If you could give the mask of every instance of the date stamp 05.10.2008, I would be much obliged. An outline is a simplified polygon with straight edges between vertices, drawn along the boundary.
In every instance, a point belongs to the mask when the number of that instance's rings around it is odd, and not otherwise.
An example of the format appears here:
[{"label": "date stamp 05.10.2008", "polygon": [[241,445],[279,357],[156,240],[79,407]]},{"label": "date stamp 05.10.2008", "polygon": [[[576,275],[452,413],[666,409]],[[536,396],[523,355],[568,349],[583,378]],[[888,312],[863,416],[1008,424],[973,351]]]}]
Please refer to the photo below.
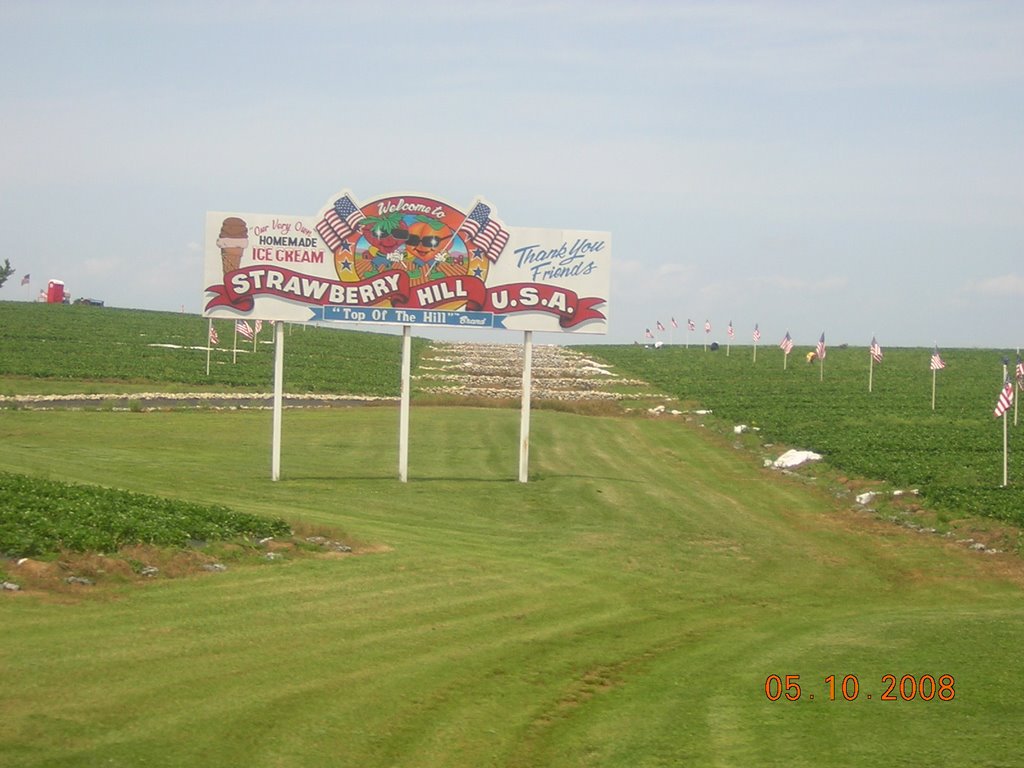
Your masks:
[{"label": "date stamp 05.10.2008", "polygon": [[949,674],[934,675],[886,674],[881,676],[881,684],[876,691],[863,690],[858,675],[849,674],[842,677],[831,675],[825,677],[820,688],[815,691],[810,690],[810,686],[801,685],[800,675],[787,675],[769,674],[764,682],[764,693],[769,701],[785,700],[794,702],[802,700],[853,701],[860,699],[887,701],[910,701],[915,700],[948,702],[955,698],[955,678]]}]

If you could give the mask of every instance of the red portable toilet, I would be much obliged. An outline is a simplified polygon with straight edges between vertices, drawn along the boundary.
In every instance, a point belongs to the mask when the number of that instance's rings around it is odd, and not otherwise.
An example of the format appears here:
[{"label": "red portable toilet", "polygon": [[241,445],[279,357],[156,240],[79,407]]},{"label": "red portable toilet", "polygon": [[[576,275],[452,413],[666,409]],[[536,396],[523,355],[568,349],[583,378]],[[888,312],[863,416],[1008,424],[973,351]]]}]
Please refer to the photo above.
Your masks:
[{"label": "red portable toilet", "polygon": [[48,282],[47,293],[47,303],[63,303],[65,294],[63,281],[55,280],[51,280]]}]

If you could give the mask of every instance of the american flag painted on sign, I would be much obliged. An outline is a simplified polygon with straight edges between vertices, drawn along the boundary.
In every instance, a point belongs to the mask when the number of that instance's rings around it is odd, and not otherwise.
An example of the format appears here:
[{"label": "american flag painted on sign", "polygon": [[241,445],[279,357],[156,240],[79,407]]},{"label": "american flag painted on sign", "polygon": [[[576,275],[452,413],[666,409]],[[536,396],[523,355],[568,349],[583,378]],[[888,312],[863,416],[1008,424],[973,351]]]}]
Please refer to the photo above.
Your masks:
[{"label": "american flag painted on sign", "polygon": [[483,249],[485,256],[492,262],[496,260],[507,243],[509,238],[509,233],[493,220],[489,220],[485,226],[482,232],[478,233],[474,241],[475,247]]},{"label": "american flag painted on sign", "polygon": [[1003,416],[1012,404],[1014,395],[1014,384],[1008,375],[999,394],[996,406],[994,410],[994,417],[998,417]]},{"label": "american flag painted on sign", "polygon": [[491,261],[495,261],[508,241],[509,235],[498,222],[490,218],[491,207],[483,203],[477,203],[466,217],[456,233],[466,242],[472,241],[475,248],[481,249],[484,255]]},{"label": "american flag painted on sign", "polygon": [[458,230],[458,234],[465,240],[469,240],[473,239],[482,227],[489,221],[490,207],[483,203],[477,203],[466,217]]},{"label": "american flag painted on sign", "polygon": [[335,202],[333,208],[326,213],[321,221],[317,224],[316,229],[332,251],[336,251],[345,239],[354,234],[364,216],[348,195],[344,195]]}]

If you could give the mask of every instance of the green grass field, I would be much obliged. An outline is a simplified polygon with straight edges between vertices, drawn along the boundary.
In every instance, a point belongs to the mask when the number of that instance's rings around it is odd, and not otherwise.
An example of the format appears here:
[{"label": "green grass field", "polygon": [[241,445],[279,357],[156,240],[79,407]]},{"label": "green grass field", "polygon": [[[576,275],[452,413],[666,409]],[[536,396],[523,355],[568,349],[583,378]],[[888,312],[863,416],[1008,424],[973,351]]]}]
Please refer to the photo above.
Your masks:
[{"label": "green grass field", "polygon": [[[281,482],[267,479],[267,413],[0,412],[0,462],[6,469],[74,481],[108,484],[325,526],[387,551],[342,559],[305,558],[108,591],[79,599],[4,595],[0,753],[6,766],[158,765],[601,766],[718,765],[1016,765],[1016,726],[1024,713],[1024,666],[1017,648],[1024,621],[1017,561],[985,556],[872,519],[798,478],[781,477],[692,424],[636,418],[591,418],[551,412],[535,413],[531,483],[515,483],[518,416],[513,410],[414,409],[409,484],[394,480],[396,413],[390,408],[288,413]],[[888,675],[953,676],[952,701],[881,701]],[[767,700],[764,681],[771,675],[800,675],[801,700]],[[858,700],[827,700],[826,676],[858,676]]]},{"label": "green grass field", "polygon": [[[42,592],[0,592],[0,765],[7,766],[623,766],[1018,766],[1018,725],[1024,719],[1023,564],[1017,553],[982,554],[948,538],[893,525],[856,506],[834,469],[815,464],[787,475],[764,467],[749,434],[740,439],[727,429],[734,415],[712,368],[724,358],[703,359],[681,377],[670,368],[649,378],[673,396],[698,403],[719,395],[723,421],[536,411],[532,419],[530,483],[517,483],[519,415],[514,409],[413,407],[408,483],[397,482],[398,412],[391,406],[286,411],[283,424],[282,479],[270,482],[269,411],[40,411],[0,408],[0,470],[49,480],[98,485],[273,518],[348,541],[361,555],[289,555],[276,561],[234,561],[226,572]],[[11,391],[90,383],[88,378],[11,370],[29,364],[35,343],[9,333],[0,340],[0,376]],[[793,402],[818,407],[807,367],[767,387],[793,387]],[[394,338],[362,334],[359,360],[398,354]],[[380,389],[393,371],[337,381],[334,392]],[[198,320],[162,314],[160,335]],[[310,361],[324,357],[318,340],[331,333],[309,330]],[[328,376],[296,372],[312,391],[322,391]],[[96,316],[111,324],[142,322],[127,313]],[[17,579],[17,562],[0,560],[0,576]],[[258,387],[261,369],[230,387]],[[952,421],[973,421],[965,399]],[[130,378],[161,383],[150,367]],[[91,352],[80,351],[73,365],[89,368]],[[756,407],[759,395],[751,382],[745,407]],[[192,372],[167,376],[186,385]],[[111,343],[125,334],[110,326]]]}]

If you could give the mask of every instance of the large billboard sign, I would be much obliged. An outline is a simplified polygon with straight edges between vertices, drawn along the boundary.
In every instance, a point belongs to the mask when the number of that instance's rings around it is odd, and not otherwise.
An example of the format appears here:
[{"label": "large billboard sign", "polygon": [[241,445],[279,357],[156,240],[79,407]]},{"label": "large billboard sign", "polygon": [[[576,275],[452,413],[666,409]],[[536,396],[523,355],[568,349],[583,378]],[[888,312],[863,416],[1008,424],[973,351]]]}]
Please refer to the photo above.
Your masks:
[{"label": "large billboard sign", "polygon": [[441,200],[417,194],[395,194],[360,204],[345,190],[312,216],[217,212],[207,213],[204,263],[205,317],[303,322],[354,322],[606,334],[610,275],[611,239],[609,232],[508,227],[496,217],[494,207],[479,198],[464,210]]}]

